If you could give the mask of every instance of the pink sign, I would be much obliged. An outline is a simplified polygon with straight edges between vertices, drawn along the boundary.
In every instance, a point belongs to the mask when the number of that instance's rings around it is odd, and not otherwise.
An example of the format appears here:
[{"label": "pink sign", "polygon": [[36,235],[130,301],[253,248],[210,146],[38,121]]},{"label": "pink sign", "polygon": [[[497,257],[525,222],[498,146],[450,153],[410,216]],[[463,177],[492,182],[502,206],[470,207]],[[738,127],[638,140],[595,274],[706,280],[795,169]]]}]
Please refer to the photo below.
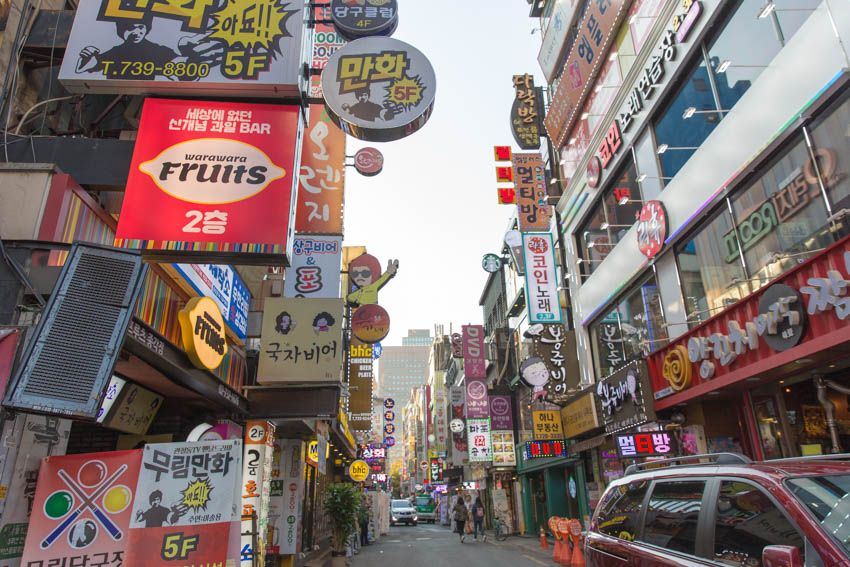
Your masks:
[{"label": "pink sign", "polygon": [[469,378],[467,375],[466,382],[466,415],[468,419],[489,418],[489,409],[487,387],[485,379]]},{"label": "pink sign", "polygon": [[513,430],[513,422],[512,417],[510,396],[505,395],[489,396],[489,402],[491,422],[491,429],[494,431],[504,431]]},{"label": "pink sign", "polygon": [[462,326],[463,342],[464,374],[468,378],[486,378],[486,366],[484,354],[484,330],[482,325],[466,325]]}]

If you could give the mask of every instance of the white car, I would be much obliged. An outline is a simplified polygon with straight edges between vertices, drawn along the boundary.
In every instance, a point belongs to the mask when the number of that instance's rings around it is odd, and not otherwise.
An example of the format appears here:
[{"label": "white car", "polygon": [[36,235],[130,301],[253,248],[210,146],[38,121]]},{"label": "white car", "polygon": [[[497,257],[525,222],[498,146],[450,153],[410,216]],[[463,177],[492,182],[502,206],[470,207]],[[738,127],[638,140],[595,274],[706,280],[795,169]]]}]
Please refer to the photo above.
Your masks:
[{"label": "white car", "polygon": [[401,499],[395,499],[391,501],[391,506],[390,525],[393,526],[400,523],[416,526],[418,521],[416,510],[412,504],[409,501]]}]

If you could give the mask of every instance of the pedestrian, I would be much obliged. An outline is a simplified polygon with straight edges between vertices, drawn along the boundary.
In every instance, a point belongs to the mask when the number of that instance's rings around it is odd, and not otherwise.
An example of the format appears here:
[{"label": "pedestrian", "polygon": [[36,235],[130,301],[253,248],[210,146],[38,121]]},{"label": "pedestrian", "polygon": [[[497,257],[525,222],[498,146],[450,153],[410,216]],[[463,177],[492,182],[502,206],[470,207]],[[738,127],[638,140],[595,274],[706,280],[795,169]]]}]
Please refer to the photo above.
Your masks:
[{"label": "pedestrian", "polygon": [[467,508],[464,503],[463,498],[459,496],[453,510],[454,515],[457,526],[457,531],[460,537],[461,544],[465,539],[465,534],[464,529],[468,513]]},{"label": "pedestrian", "polygon": [[474,539],[477,539],[478,532],[480,531],[483,537],[483,541],[486,541],[486,534],[484,533],[483,524],[485,512],[480,496],[476,498],[476,499],[471,509],[474,527]]},{"label": "pedestrian", "polygon": [[360,534],[360,540],[361,546],[368,546],[369,542],[368,531],[369,525],[370,507],[364,506],[359,514]]}]

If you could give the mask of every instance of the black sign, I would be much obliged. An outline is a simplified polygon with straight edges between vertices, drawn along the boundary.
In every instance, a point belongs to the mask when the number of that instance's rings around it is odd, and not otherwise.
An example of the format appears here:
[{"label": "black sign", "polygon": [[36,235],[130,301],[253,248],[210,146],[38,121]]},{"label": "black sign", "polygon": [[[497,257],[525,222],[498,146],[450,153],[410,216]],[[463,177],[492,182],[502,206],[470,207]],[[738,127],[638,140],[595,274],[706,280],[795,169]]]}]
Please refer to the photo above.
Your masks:
[{"label": "black sign", "polygon": [[779,352],[792,348],[800,342],[804,333],[807,319],[805,307],[801,294],[795,288],[782,284],[774,284],[765,291],[759,301],[759,314],[765,316],[757,318],[754,322],[756,328],[763,325],[765,333],[760,332],[768,346]]},{"label": "black sign", "polygon": [[340,35],[350,41],[369,36],[390,36],[396,30],[398,23],[398,11],[397,0],[367,0],[354,6],[350,0],[331,0],[331,16],[335,27]]},{"label": "black sign", "polygon": [[525,453],[526,460],[537,458],[550,457],[562,457],[566,455],[566,450],[564,440],[539,440],[526,442]]},{"label": "black sign", "polygon": [[675,441],[674,437],[665,431],[652,431],[628,434],[619,434],[615,436],[617,452],[620,458],[630,458],[660,456],[670,456],[676,453]]},{"label": "black sign", "polygon": [[632,362],[598,383],[596,391],[599,418],[608,433],[634,426],[655,419],[654,409],[645,405],[643,392],[651,392],[652,388],[649,382],[649,375],[645,360]]},{"label": "black sign", "polygon": [[542,99],[539,92],[534,86],[533,78],[530,74],[512,76],[515,89],[515,99],[510,114],[512,135],[519,146],[525,150],[539,149],[540,145],[541,127],[540,115],[542,111]]}]

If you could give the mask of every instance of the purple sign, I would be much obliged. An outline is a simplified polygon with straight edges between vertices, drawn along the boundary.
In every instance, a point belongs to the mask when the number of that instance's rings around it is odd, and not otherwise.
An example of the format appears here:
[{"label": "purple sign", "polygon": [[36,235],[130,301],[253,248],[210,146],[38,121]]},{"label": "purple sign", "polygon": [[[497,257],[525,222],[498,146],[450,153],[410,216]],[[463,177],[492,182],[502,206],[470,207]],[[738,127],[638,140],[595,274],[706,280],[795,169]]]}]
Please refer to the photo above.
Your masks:
[{"label": "purple sign", "polygon": [[463,338],[464,372],[467,378],[486,378],[486,364],[484,354],[484,330],[482,325],[466,325],[462,327]]},{"label": "purple sign", "polygon": [[466,392],[467,418],[476,419],[489,417],[489,410],[487,386],[485,379],[479,379],[466,377]]},{"label": "purple sign", "polygon": [[677,43],[681,43],[686,39],[696,20],[702,12],[702,8],[699,1],[694,1],[681,23],[676,33],[676,39]]},{"label": "purple sign", "polygon": [[494,431],[513,431],[513,425],[510,396],[507,395],[489,396],[489,400],[491,423],[491,429]]}]

